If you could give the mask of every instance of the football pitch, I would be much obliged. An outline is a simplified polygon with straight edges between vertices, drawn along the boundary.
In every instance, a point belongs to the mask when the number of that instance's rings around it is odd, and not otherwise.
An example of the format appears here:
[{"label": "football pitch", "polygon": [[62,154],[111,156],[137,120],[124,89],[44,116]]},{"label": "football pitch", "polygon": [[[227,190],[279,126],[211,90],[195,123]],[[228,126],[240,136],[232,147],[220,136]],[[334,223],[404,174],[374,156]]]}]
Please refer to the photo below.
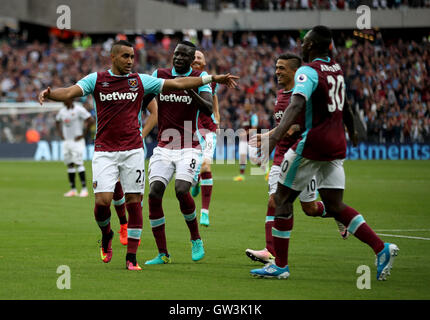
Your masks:
[{"label": "football pitch", "polygon": [[[91,192],[88,198],[64,198],[62,194],[68,190],[67,174],[63,162],[0,161],[0,178],[1,211],[0,220],[0,299],[83,299],[214,300],[363,299],[430,299],[430,211],[429,207],[430,165],[428,161],[345,161],[346,181],[344,201],[361,213],[372,228],[387,242],[395,242],[401,249],[388,281],[382,282],[376,281],[375,257],[372,250],[354,237],[342,240],[332,219],[311,218],[303,214],[297,202],[295,206],[294,228],[291,235],[289,262],[291,275],[289,280],[269,280],[252,278],[248,271],[261,265],[245,256],[245,248],[261,249],[265,246],[264,225],[267,203],[267,184],[263,176],[250,176],[248,165],[246,181],[233,183],[232,177],[238,173],[238,165],[213,165],[214,182],[213,197],[210,210],[210,228],[199,227],[206,251],[206,257],[197,263],[192,261],[188,229],[180,212],[172,182],[166,191],[163,204],[166,218],[167,243],[172,259],[172,265],[145,266],[144,262],[158,254],[148,220],[147,185],[143,210],[144,222],[142,240],[137,257],[143,271],[133,272],[125,270],[125,247],[120,244],[118,235],[119,225],[113,205],[111,222],[115,235],[113,242],[113,259],[108,265],[101,262],[99,251],[100,232],[94,218],[93,209],[94,197]],[[371,289],[358,289],[357,282],[361,274],[356,271],[361,265],[369,266],[371,273]],[[70,269],[70,289],[59,290],[56,282],[62,274],[56,271],[62,265]],[[91,165],[87,161],[87,182],[91,188]],[[195,201],[199,214],[201,199],[200,195]],[[78,191],[81,186],[77,177]]]}]

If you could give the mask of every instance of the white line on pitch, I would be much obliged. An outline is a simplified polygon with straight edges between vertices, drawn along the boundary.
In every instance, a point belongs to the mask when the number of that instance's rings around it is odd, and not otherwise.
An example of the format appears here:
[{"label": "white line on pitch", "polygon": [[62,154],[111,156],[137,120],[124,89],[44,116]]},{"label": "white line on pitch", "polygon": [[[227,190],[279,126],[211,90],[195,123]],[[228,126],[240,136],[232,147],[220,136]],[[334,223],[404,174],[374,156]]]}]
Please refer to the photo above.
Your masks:
[{"label": "white line on pitch", "polygon": [[418,237],[410,236],[400,235],[386,234],[378,233],[378,235],[383,236],[395,237],[400,238],[414,239],[421,240],[429,240],[430,242],[430,238]]},{"label": "white line on pitch", "polygon": [[395,232],[429,232],[430,230],[430,229],[376,229],[373,231],[381,231],[386,232],[384,231]]}]

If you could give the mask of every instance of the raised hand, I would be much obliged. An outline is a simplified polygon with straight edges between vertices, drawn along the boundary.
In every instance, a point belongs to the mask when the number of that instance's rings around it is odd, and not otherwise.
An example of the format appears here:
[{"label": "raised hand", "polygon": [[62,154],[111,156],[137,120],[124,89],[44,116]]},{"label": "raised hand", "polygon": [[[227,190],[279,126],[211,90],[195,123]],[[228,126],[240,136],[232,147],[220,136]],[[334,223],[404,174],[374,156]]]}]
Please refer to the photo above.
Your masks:
[{"label": "raised hand", "polygon": [[240,78],[239,77],[234,75],[231,75],[229,72],[228,74],[222,75],[213,75],[212,80],[215,82],[223,84],[229,87],[230,88],[235,88],[237,87],[237,83],[234,81]]},{"label": "raised hand", "polygon": [[40,93],[38,99],[41,106],[47,97],[48,98],[51,92],[51,88],[49,86],[48,88],[44,90],[41,92]]}]

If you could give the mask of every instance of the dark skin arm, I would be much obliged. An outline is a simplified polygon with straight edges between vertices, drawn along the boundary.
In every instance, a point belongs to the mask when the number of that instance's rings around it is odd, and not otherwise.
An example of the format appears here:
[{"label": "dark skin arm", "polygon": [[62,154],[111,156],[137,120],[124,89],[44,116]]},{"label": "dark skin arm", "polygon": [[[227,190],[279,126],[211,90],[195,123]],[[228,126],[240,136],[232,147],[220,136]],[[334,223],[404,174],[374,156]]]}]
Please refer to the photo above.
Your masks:
[{"label": "dark skin arm", "polygon": [[211,116],[213,112],[213,99],[212,95],[208,92],[201,92],[200,95],[196,93],[193,89],[189,89],[191,90],[186,90],[191,97],[192,97],[193,101],[202,112],[209,116]]},{"label": "dark skin arm", "polygon": [[343,110],[343,121],[347,129],[352,143],[355,148],[358,144],[358,134],[355,128],[354,121],[354,114],[352,109],[350,105],[346,99],[345,100]]},{"label": "dark skin arm", "polygon": [[273,133],[269,139],[269,153],[270,155],[278,142],[284,137],[288,130],[296,121],[296,119],[301,112],[305,109],[306,101],[304,97],[300,95],[294,94],[291,98],[290,104],[289,105],[284,113],[280,123]]}]

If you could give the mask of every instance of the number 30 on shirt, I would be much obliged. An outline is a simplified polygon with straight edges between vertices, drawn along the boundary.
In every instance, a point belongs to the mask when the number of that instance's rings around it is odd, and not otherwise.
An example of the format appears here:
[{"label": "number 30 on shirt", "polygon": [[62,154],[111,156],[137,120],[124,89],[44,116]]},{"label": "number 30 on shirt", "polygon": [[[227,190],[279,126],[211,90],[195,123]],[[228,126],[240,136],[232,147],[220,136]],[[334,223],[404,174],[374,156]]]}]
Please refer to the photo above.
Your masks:
[{"label": "number 30 on shirt", "polygon": [[341,75],[337,75],[336,78],[332,75],[328,75],[327,77],[327,81],[329,85],[329,90],[328,94],[330,99],[330,101],[328,105],[328,110],[329,112],[333,112],[337,109],[342,112],[345,99],[345,86],[344,77]]}]

